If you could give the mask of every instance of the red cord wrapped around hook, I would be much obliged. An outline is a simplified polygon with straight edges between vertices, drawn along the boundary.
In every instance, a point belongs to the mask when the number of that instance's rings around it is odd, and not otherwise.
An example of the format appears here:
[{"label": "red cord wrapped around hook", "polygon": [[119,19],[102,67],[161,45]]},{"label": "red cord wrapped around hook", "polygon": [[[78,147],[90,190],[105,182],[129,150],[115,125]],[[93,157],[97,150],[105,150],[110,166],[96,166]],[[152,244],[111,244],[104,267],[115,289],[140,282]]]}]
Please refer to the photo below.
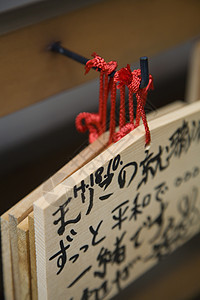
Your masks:
[{"label": "red cord wrapped around hook", "polygon": [[[99,56],[95,53],[91,54],[94,58],[87,62],[85,68],[85,75],[89,72],[91,68],[96,68],[100,72],[99,106],[99,113],[88,113],[84,112],[79,114],[76,119],[76,127],[78,131],[83,132],[89,130],[89,142],[91,143],[95,141],[100,135],[106,131],[106,125],[107,103],[110,89],[111,91],[110,131],[110,135],[108,144],[110,144],[117,141],[134,129],[139,126],[141,117],[143,122],[146,134],[145,143],[147,146],[151,140],[150,133],[144,109],[146,102],[148,91],[153,89],[153,79],[151,75],[149,75],[149,80],[148,85],[144,88],[140,88],[141,78],[141,70],[139,69],[131,71],[130,65],[117,71],[114,76],[109,78],[109,74],[115,71],[117,67],[117,63],[113,61],[106,63],[104,59]],[[116,97],[116,88],[120,89],[120,103],[119,126],[119,131],[115,132],[116,123],[115,119]],[[129,93],[128,99],[129,103],[129,122],[126,122],[125,103],[125,89],[127,86]],[[133,94],[135,94],[137,102],[136,119],[134,120]]]},{"label": "red cord wrapped around hook", "polygon": [[[128,64],[127,67],[121,69],[115,73],[114,80],[118,84],[117,86],[120,90],[120,118],[119,123],[120,129],[113,137],[113,142],[117,141],[134,129],[139,126],[141,117],[145,128],[146,135],[146,139],[145,144],[148,145],[151,139],[150,137],[150,133],[144,109],[146,102],[148,91],[153,88],[153,79],[151,75],[149,75],[149,82],[146,88],[140,89],[141,77],[141,70],[139,69],[135,70],[132,72]],[[125,105],[124,94],[125,86],[127,86],[129,91],[129,123],[125,123]],[[134,119],[133,95],[133,94],[137,95],[136,96],[137,104],[136,119],[134,123]]]}]

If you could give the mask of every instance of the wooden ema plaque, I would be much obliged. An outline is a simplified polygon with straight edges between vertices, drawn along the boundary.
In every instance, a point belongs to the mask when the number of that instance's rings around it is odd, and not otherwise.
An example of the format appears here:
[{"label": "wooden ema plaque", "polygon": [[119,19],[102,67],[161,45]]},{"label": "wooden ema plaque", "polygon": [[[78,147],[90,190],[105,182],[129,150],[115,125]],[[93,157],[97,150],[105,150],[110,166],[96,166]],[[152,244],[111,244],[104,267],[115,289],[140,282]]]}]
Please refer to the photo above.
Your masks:
[{"label": "wooden ema plaque", "polygon": [[110,299],[146,271],[188,240],[200,230],[200,158],[200,101],[198,101],[149,122],[152,139],[149,149],[144,149],[144,127],[140,126],[97,156],[39,199],[34,202],[34,212],[37,270],[38,299],[64,299],[68,300],[105,299]]}]

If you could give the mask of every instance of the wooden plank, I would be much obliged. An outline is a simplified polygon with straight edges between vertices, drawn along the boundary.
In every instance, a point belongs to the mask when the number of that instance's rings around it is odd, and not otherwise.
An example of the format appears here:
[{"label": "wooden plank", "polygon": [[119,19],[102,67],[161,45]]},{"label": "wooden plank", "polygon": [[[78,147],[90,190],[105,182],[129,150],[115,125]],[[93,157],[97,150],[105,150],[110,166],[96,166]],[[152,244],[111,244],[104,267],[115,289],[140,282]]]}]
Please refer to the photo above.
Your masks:
[{"label": "wooden plank", "polygon": [[14,288],[13,284],[12,267],[12,260],[11,253],[10,240],[9,223],[9,219],[8,212],[10,211],[8,211],[2,215],[0,219],[1,223],[1,251],[2,263],[3,275],[4,295],[6,300],[14,300]]},{"label": "wooden plank", "polygon": [[20,294],[21,300],[30,300],[31,298],[31,284],[30,267],[30,263],[29,242],[29,233],[28,218],[27,216],[17,227],[17,233],[18,247],[19,267],[19,275],[20,287],[19,285],[20,290]]},{"label": "wooden plank", "polygon": [[29,236],[30,254],[31,277],[31,286],[32,300],[36,300],[38,299],[37,282],[36,262],[36,258],[35,243],[35,239],[34,220],[34,214],[35,213],[31,212],[28,217]]},{"label": "wooden plank", "polygon": [[200,173],[199,157],[200,145],[199,140],[200,101],[180,109],[148,123],[151,130],[152,142],[149,149],[144,149],[145,139],[145,133],[142,125],[137,128],[122,139],[108,148],[83,167],[74,173],[54,189],[54,198],[51,193],[46,194],[34,203],[34,211],[36,246],[38,293],[38,299],[81,299],[98,294],[99,298],[109,299],[178,247],[188,240],[199,231],[200,207],[199,179]]},{"label": "wooden plank", "polygon": [[[141,55],[151,56],[170,47],[185,41],[190,38],[199,34],[200,21],[199,17],[200,3],[194,0],[188,1],[175,0],[163,1],[155,0],[154,2],[111,0],[100,2],[82,9],[18,30],[0,37],[0,55],[4,58],[1,62],[0,84],[1,90],[0,116],[13,112],[80,84],[97,76],[96,72],[92,72],[86,76],[83,76],[84,72],[83,66],[71,60],[47,51],[47,46],[54,41],[61,40],[64,46],[84,56],[89,58],[91,53],[95,51],[107,60],[117,60],[120,67],[138,60]],[[140,11],[142,11],[142,21]]]},{"label": "wooden plank", "polygon": [[18,251],[17,230],[17,225],[24,220],[33,209],[33,202],[40,198],[44,194],[54,189],[54,187],[62,181],[76,170],[86,163],[100,152],[104,148],[108,138],[107,133],[92,144],[82,151],[73,159],[62,168],[53,176],[45,182],[38,187],[32,192],[10,209],[9,214],[9,226],[11,242],[11,250],[13,266],[13,277],[14,281],[15,295],[16,299],[21,299],[20,285],[19,278],[19,255]]},{"label": "wooden plank", "polygon": [[[6,230],[2,232],[3,239],[6,240],[5,245],[8,244],[10,245],[10,233],[11,235],[12,246],[5,252],[5,256],[2,252],[3,259],[7,265],[12,266],[11,255],[9,255],[9,251],[14,254],[12,260],[14,260],[13,266],[14,266],[15,285],[19,288],[18,273],[18,249],[17,245],[16,232],[17,224],[24,220],[32,209],[32,204],[45,193],[52,190],[57,184],[64,180],[67,176],[90,160],[103,150],[105,144],[108,139],[108,132],[104,136],[100,137],[97,141],[90,145],[80,153],[73,159],[56,173],[52,177],[42,184],[31,193],[23,199],[7,212],[3,215],[8,219],[10,213],[10,224],[11,230],[9,234]],[[154,119],[160,116],[175,110],[183,106],[185,103],[178,101],[173,103],[172,103],[163,108],[161,108],[155,112],[149,113],[147,117],[149,120]],[[4,276],[4,280],[6,285],[5,289],[8,289],[8,294],[9,293],[12,279],[12,275],[11,270],[8,274],[9,267],[5,269]],[[20,297],[20,292],[18,288],[18,297]],[[12,299],[10,296],[5,299]],[[7,294],[6,290],[5,293]]]},{"label": "wooden plank", "polygon": [[[31,277],[32,295],[32,299],[38,300],[37,281],[36,261],[35,243],[35,239],[34,222],[34,213],[32,212],[28,215],[29,221],[29,237],[30,249],[31,269]],[[175,102],[170,104],[165,107],[159,109],[158,111],[154,112],[148,114],[147,117],[149,121],[153,119],[155,119],[155,117],[159,117],[165,114],[180,108],[184,106],[185,105],[183,102],[179,101],[175,101]],[[52,189],[49,185],[48,190]]]},{"label": "wooden plank", "polygon": [[186,94],[186,101],[189,103],[191,103],[200,99],[200,41],[199,41],[195,44],[194,49],[191,57],[191,61],[190,63],[188,80]]}]

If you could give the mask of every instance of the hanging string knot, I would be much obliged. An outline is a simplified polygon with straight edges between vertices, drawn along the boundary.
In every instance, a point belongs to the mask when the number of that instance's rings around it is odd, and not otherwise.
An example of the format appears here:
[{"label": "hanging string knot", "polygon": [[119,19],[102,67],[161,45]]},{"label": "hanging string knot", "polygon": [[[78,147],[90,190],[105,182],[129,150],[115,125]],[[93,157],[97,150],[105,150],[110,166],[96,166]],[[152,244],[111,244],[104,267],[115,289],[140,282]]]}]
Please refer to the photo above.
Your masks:
[{"label": "hanging string knot", "polygon": [[[92,54],[93,58],[86,63],[85,70],[85,75],[89,72],[91,68],[96,68],[96,70],[100,72],[99,104],[99,109],[98,113],[86,113],[84,112],[79,114],[76,119],[76,126],[79,131],[84,132],[89,129],[89,142],[91,143],[95,141],[100,135],[106,131],[106,125],[107,103],[110,89],[111,91],[111,99],[110,122],[110,135],[108,144],[110,144],[117,141],[134,129],[140,125],[140,120],[141,118],[144,125],[146,135],[145,136],[146,146],[150,143],[151,138],[144,108],[146,103],[147,95],[149,90],[153,89],[153,79],[151,75],[149,75],[149,82],[145,88],[140,88],[141,80],[141,70],[139,69],[131,71],[130,65],[117,71],[113,77],[108,78],[109,74],[115,71],[117,67],[117,62],[113,61],[106,63],[105,60],[95,53]],[[116,123],[115,118],[116,96],[116,86],[120,91],[120,101],[119,124],[119,131],[115,133]],[[127,87],[129,92],[128,98],[129,104],[129,122],[126,121],[125,96],[125,87]],[[133,94],[135,94],[137,103],[136,116],[134,121],[134,115]]]},{"label": "hanging string knot", "polygon": [[85,70],[85,74],[87,74],[90,70],[92,68],[96,68],[97,71],[101,70],[101,72],[106,73],[109,75],[110,74],[117,68],[117,62],[115,61],[111,61],[107,63],[105,62],[106,61],[94,52],[92,55],[94,58],[90,60],[86,63]]}]

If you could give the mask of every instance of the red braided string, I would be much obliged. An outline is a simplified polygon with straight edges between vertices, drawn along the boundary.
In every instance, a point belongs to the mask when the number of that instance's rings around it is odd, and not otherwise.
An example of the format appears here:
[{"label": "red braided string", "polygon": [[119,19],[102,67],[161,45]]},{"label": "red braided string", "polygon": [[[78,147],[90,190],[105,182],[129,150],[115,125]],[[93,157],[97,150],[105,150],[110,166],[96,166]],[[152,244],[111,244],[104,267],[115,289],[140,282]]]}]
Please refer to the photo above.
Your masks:
[{"label": "red braided string", "polygon": [[[128,67],[122,69],[117,72],[116,72],[114,80],[119,83],[117,87],[120,88],[120,92],[121,92],[121,88],[126,85],[128,87],[129,91],[129,115],[130,123],[128,123],[124,126],[120,127],[120,129],[118,133],[114,135],[114,140],[117,141],[139,125],[140,121],[141,117],[145,128],[146,136],[146,140],[145,142],[147,146],[150,142],[150,133],[148,125],[146,118],[144,107],[145,107],[147,95],[149,89],[153,89],[153,80],[151,74],[149,77],[149,81],[148,85],[144,89],[140,89],[141,75],[141,70],[139,69],[132,72],[129,65],[126,66]],[[137,102],[136,121],[134,126],[134,120],[133,99],[133,93],[137,94],[136,95]],[[123,114],[124,112],[124,108],[120,106],[120,113]],[[121,104],[121,99],[120,102]],[[122,108],[122,113],[121,111]]]},{"label": "red braided string", "polygon": [[124,85],[120,87],[120,109],[119,120],[119,124],[120,130],[122,129],[126,122],[125,113],[125,87]]},{"label": "red braided string", "polygon": [[130,89],[129,91],[129,122],[132,124],[134,124],[134,113],[133,98],[133,93]]},{"label": "red braided string", "polygon": [[116,98],[116,85],[113,79],[114,78],[109,79],[112,80],[112,84],[111,97],[111,102],[110,119],[109,137],[109,141],[108,144],[111,144],[113,142],[113,138],[115,131],[115,125],[116,127],[115,120],[115,114]]},{"label": "red braided string", "polygon": [[[76,128],[81,132],[89,131],[89,142],[91,143],[97,139],[106,129],[106,124],[107,102],[110,89],[111,91],[111,100],[110,123],[110,129],[109,144],[117,141],[134,129],[140,125],[140,118],[142,118],[146,134],[146,145],[150,144],[150,133],[144,109],[146,102],[148,91],[153,88],[153,79],[151,75],[149,77],[149,82],[146,88],[140,89],[141,75],[141,70],[139,69],[132,72],[129,65],[125,68],[123,68],[116,72],[114,78],[108,79],[108,75],[116,69],[117,63],[113,61],[106,63],[103,58],[99,57],[96,53],[93,53],[94,58],[87,62],[85,69],[85,73],[87,74],[91,68],[95,67],[101,70],[100,77],[99,106],[99,113],[86,113],[84,112],[79,114],[76,119]],[[119,124],[120,130],[115,134],[115,130],[116,123],[115,118],[116,94],[116,85],[118,82],[117,88],[120,89],[120,113]],[[125,109],[125,86],[127,86],[129,91],[129,123],[126,124]],[[136,95],[137,102],[136,119],[134,124],[133,94]]]},{"label": "red braided string", "polygon": [[[85,70],[85,75],[89,72],[91,68],[95,67],[100,70],[100,79],[99,102],[99,110],[98,114],[92,113],[81,113],[77,116],[75,124],[78,131],[83,132],[89,129],[89,142],[91,143],[95,141],[106,129],[106,121],[107,105],[107,101],[109,93],[109,90],[112,86],[113,80],[108,80],[108,75],[114,71],[117,66],[117,62],[113,61],[106,63],[104,59],[99,56],[95,53],[91,54],[94,58],[90,60],[86,63]],[[82,123],[84,119],[84,124]]]}]

